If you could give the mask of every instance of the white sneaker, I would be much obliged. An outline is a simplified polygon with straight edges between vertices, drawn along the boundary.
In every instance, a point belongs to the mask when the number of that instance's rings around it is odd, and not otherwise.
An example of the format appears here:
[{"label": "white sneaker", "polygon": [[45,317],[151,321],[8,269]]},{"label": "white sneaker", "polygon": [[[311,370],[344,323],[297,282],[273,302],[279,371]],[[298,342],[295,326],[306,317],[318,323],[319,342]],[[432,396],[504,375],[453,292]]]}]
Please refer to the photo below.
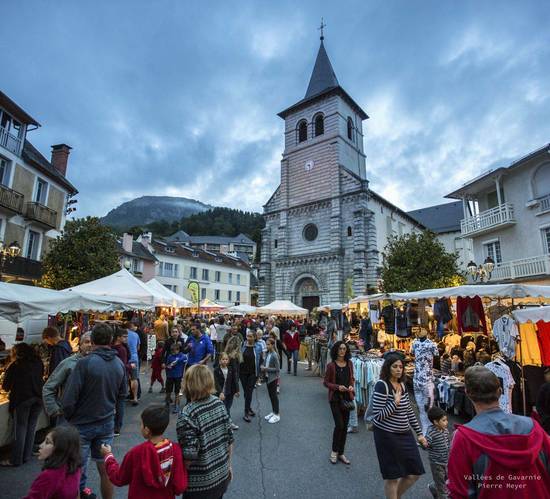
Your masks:
[{"label": "white sneaker", "polygon": [[275,413],[270,413],[263,418],[267,421],[274,415],[274,414]]},{"label": "white sneaker", "polygon": [[280,394],[280,388],[281,387],[277,386],[277,394]]},{"label": "white sneaker", "polygon": [[239,428],[239,426],[235,425],[237,424],[231,423],[231,429],[234,430],[238,430]]},{"label": "white sneaker", "polygon": [[272,423],[278,423],[280,420],[280,416],[275,414],[273,414],[271,418],[268,421],[268,423],[274,424]]}]

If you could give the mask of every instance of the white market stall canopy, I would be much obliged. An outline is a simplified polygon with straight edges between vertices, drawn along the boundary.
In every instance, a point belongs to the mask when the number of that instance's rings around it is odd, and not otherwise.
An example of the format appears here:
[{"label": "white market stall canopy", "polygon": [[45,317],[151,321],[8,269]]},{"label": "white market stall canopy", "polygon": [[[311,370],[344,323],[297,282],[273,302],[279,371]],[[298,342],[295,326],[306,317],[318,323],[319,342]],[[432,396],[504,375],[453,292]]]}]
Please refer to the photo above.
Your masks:
[{"label": "white market stall canopy", "polygon": [[121,306],[115,305],[96,296],[70,291],[60,291],[44,288],[0,282],[0,316],[12,322],[19,322],[25,319],[41,319],[60,312],[79,311],[93,311],[100,312],[124,308]]},{"label": "white market stall canopy", "polygon": [[225,310],[224,309],[224,313],[240,315],[255,314],[257,310],[257,308],[253,306],[244,304],[240,304],[242,305],[237,305],[230,307]]},{"label": "white market stall canopy", "polygon": [[155,307],[157,302],[161,302],[166,299],[161,295],[152,291],[146,284],[136,278],[125,269],[122,269],[114,274],[67,289],[66,291],[73,291],[93,295],[107,301],[123,304],[131,308],[150,309]]},{"label": "white market stall canopy", "polygon": [[529,285],[521,284],[481,284],[477,285],[468,285],[453,287],[424,290],[412,292],[396,293],[381,293],[373,295],[365,295],[351,300],[350,303],[362,303],[371,300],[380,300],[387,299],[395,301],[400,301],[424,299],[450,298],[459,296],[464,297],[471,297],[475,296],[495,298],[550,298],[550,286]]},{"label": "white market stall canopy", "polygon": [[208,299],[203,299],[200,303],[200,308],[206,310],[214,311],[221,310],[225,309],[226,307],[210,300]]},{"label": "white market stall canopy", "polygon": [[523,309],[519,309],[512,312],[513,317],[514,316],[515,320],[521,323],[531,322],[535,323],[542,320],[544,322],[550,322],[550,306],[544,306],[542,307],[531,307]]},{"label": "white market stall canopy", "polygon": [[299,307],[290,301],[288,300],[276,300],[262,307],[257,308],[257,313],[271,314],[278,315],[308,315],[308,310],[304,308]]},{"label": "white market stall canopy", "polygon": [[158,306],[163,306],[177,308],[190,308],[193,306],[192,302],[183,297],[178,295],[172,291],[167,288],[155,279],[153,279],[145,283],[147,287],[151,288],[151,291],[163,297],[163,303],[154,303]]}]

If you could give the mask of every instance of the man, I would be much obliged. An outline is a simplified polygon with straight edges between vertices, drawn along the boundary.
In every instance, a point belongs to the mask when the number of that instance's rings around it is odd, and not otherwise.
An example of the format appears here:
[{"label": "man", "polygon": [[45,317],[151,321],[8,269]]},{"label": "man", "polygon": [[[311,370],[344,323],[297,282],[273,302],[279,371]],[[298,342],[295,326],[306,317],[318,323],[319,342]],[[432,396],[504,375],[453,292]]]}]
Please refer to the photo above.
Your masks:
[{"label": "man", "polygon": [[68,357],[59,363],[46,382],[43,387],[42,394],[44,406],[47,414],[52,418],[56,418],[56,424],[63,423],[63,413],[60,402],[60,398],[66,383],[77,362],[91,351],[92,346],[91,341],[91,332],[87,332],[81,335],[79,343],[79,352]]},{"label": "man", "polygon": [[235,325],[236,326],[232,326],[228,333],[224,336],[224,338],[222,342],[222,350],[223,352],[226,348],[227,344],[232,337],[236,336],[239,338],[241,345],[243,344],[244,340],[242,335],[239,331],[239,328]]},{"label": "man", "polygon": [[448,465],[448,489],[452,498],[531,498],[550,497],[550,439],[537,422],[530,418],[506,413],[499,408],[499,398],[502,392],[499,380],[496,375],[484,366],[472,366],[465,371],[465,391],[475,407],[476,415],[467,425],[458,425],[452,442]]},{"label": "man", "polygon": [[156,336],[157,341],[166,341],[169,336],[169,328],[168,323],[165,319],[164,315],[161,315],[154,323],[153,328],[154,326],[154,332]]},{"label": "man", "polygon": [[267,326],[268,324],[268,335],[271,331],[272,332],[275,334],[277,339],[280,340],[280,330],[275,324],[275,322],[273,318],[270,318],[268,321]]},{"label": "man", "polygon": [[[125,367],[126,374],[130,373],[131,370],[129,362],[129,349],[127,344],[128,340],[128,331],[125,329],[120,327],[115,329],[113,336],[113,341],[112,348]],[[122,399],[117,402],[114,425],[114,436],[116,437],[120,436],[120,432],[123,424],[126,400]]]},{"label": "man", "polygon": [[214,353],[214,349],[209,337],[202,332],[200,322],[196,321],[191,327],[191,334],[187,341],[186,350],[188,353],[188,367],[197,364],[202,364],[206,365],[207,363]]},{"label": "man", "polygon": [[127,345],[129,350],[130,382],[130,389],[132,397],[132,405],[137,406],[138,404],[138,391],[139,369],[139,360],[140,338],[137,332],[136,333],[137,325],[128,322],[124,325],[128,332]]},{"label": "man", "polygon": [[59,363],[73,354],[72,348],[67,340],[61,337],[59,330],[56,327],[50,326],[44,329],[42,337],[44,342],[48,347],[49,355],[48,368],[47,372],[48,376],[51,375]]},{"label": "man", "polygon": [[108,478],[100,451],[101,444],[112,445],[114,429],[114,419],[116,404],[127,395],[127,378],[123,364],[110,347],[113,334],[112,328],[106,324],[99,324],[94,327],[91,334],[93,349],[88,355],[77,362],[67,382],[61,401],[61,406],[66,420],[77,428],[80,434],[81,444],[82,473],[80,483],[80,499],[94,498],[95,494],[86,488],[87,472],[87,461],[90,453],[97,466],[101,482],[101,492],[103,499],[113,499],[113,487]]},{"label": "man", "polygon": [[162,353],[162,368],[165,369],[168,356],[170,354],[172,345],[178,343],[180,346],[180,351],[184,351],[186,345],[185,342],[181,336],[180,330],[177,326],[173,326],[171,332],[171,337],[165,342]]}]

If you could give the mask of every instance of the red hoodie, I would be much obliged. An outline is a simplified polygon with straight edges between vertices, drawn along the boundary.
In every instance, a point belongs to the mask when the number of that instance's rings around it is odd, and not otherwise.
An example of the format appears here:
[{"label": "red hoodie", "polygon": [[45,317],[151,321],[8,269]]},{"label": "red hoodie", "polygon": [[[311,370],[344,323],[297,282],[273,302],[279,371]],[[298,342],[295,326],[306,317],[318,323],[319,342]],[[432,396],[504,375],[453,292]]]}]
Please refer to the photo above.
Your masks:
[{"label": "red hoodie", "polygon": [[115,486],[124,486],[129,484],[128,499],[174,499],[175,495],[180,495],[187,487],[188,480],[187,473],[183,463],[182,452],[178,444],[166,439],[156,445],[148,441],[131,449],[124,458],[120,467],[112,453],[105,456],[106,470],[110,480]]},{"label": "red hoodie", "polygon": [[299,350],[300,346],[300,337],[298,332],[297,331],[293,333],[290,330],[286,332],[285,333],[283,337],[283,341],[288,351],[292,351]]},{"label": "red hoodie", "polygon": [[[462,425],[457,425],[450,452],[448,468],[448,488],[451,499],[474,498],[522,499],[520,498],[541,499],[550,497],[550,438],[535,421],[532,430],[527,434],[490,434],[482,433]],[[483,463],[483,455],[489,458]],[[474,466],[478,461],[481,466]]]}]

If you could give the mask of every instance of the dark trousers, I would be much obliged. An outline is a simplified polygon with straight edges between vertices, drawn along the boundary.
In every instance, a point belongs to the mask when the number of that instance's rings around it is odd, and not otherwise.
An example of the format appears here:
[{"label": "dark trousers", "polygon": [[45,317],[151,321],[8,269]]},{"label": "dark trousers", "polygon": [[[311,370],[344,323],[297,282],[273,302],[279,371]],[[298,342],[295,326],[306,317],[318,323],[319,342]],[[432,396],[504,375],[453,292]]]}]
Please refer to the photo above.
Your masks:
[{"label": "dark trousers", "polygon": [[279,401],[277,391],[277,380],[273,380],[275,381],[270,382],[267,384],[268,392],[270,399],[272,407],[272,411],[273,413],[278,415],[279,413]]},{"label": "dark trousers", "polygon": [[294,376],[295,375],[297,375],[297,366],[299,354],[299,350],[296,350],[292,351],[286,351],[287,359],[287,363],[288,373],[292,372],[291,371],[291,366],[292,364]]},{"label": "dark trousers", "polygon": [[249,374],[241,373],[240,376],[241,385],[242,385],[244,393],[245,405],[245,413],[247,413],[251,410],[251,406],[252,396],[256,381],[256,377],[255,373]]},{"label": "dark trousers", "polygon": [[18,466],[27,461],[31,458],[37,422],[42,409],[42,402],[40,398],[34,397],[23,402],[16,407],[13,412],[14,427],[15,439],[13,444],[11,461],[14,465]]},{"label": "dark trousers", "polygon": [[350,415],[349,411],[343,410],[340,406],[340,401],[331,401],[330,405],[334,420],[335,426],[333,433],[332,451],[340,455],[344,453],[344,450],[346,441],[348,424]]},{"label": "dark trousers", "polygon": [[230,411],[233,403],[234,397],[234,395],[226,395],[224,401],[223,401],[226,408],[227,414],[231,417]]},{"label": "dark trousers", "polygon": [[126,403],[125,399],[118,399],[116,406],[114,422],[114,429],[115,433],[119,433],[122,427],[125,409],[125,403]]}]

